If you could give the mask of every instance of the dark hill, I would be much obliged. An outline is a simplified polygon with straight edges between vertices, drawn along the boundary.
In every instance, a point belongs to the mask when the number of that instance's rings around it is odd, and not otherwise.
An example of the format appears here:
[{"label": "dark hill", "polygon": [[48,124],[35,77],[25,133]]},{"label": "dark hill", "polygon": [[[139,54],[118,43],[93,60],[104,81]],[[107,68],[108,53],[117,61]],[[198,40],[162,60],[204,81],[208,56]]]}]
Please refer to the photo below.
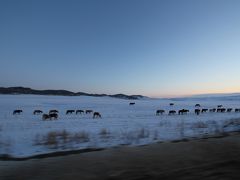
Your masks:
[{"label": "dark hill", "polygon": [[81,92],[79,92],[75,93],[70,91],[64,90],[37,90],[29,88],[23,87],[10,87],[4,88],[6,87],[0,87],[0,94],[25,94],[42,95],[53,95],[70,96],[89,96],[100,97],[107,96],[116,98],[127,99],[137,100],[138,99],[144,98],[144,96],[138,95],[133,95],[117,94],[113,95],[101,94],[92,94]]}]

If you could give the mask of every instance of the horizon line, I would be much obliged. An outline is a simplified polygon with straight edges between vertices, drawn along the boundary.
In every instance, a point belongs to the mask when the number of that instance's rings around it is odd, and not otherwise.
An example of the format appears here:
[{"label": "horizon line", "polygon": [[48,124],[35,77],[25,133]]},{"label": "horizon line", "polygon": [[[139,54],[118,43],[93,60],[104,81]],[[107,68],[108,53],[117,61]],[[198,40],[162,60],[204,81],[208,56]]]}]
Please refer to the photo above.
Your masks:
[{"label": "horizon line", "polygon": [[[134,94],[128,93],[126,95],[132,96],[135,95],[139,95],[151,98],[180,98],[196,96],[203,96],[220,95],[228,95],[233,94],[231,95],[238,94],[240,93],[240,92],[218,92],[214,93],[208,92],[210,93],[198,93],[190,94],[174,95],[148,95],[137,93]],[[42,89],[36,89],[31,87],[19,86],[12,86],[6,87],[2,86],[1,88],[28,88],[34,90],[60,90],[67,91],[75,93],[80,93],[95,94],[99,94],[113,95],[120,94],[124,94],[126,93],[109,93],[111,94],[103,93],[91,93],[80,91],[73,91],[60,88],[58,89],[48,89],[50,88]]]}]

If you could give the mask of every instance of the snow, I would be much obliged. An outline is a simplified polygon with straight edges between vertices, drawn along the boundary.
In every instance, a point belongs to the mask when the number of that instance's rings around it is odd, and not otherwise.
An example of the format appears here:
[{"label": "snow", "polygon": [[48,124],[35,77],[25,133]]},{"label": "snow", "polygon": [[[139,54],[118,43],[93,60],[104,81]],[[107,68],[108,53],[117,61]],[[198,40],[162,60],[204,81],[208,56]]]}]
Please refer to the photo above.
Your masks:
[{"label": "snow", "polygon": [[[206,135],[213,135],[220,132],[225,132],[238,131],[240,128],[240,113],[230,112],[232,113],[205,113],[198,116],[194,114],[194,105],[198,103],[202,105],[202,108],[213,108],[220,104],[227,108],[240,108],[240,103],[239,98],[203,98],[159,99],[149,99],[135,100],[136,104],[130,107],[128,103],[134,101],[113,98],[109,97],[100,97],[74,96],[70,97],[64,96],[17,95],[0,95],[0,155],[9,155],[15,157],[23,157],[60,151],[75,150],[91,148],[104,148],[123,145],[136,146],[162,141],[179,140],[185,138],[200,137]],[[43,110],[46,114],[51,109],[55,109],[59,110],[59,120],[43,121],[41,115],[33,115],[33,111],[37,109]],[[93,119],[91,115],[87,114],[79,115],[73,114],[68,116],[64,113],[69,109],[84,109],[82,110],[91,109],[101,113],[102,119]],[[158,116],[155,115],[157,109],[172,110],[178,110],[183,108],[191,110],[188,115],[174,115],[170,116],[166,114]],[[14,109],[23,109],[22,115],[12,115]],[[175,104],[173,107],[168,106],[171,101]]]}]

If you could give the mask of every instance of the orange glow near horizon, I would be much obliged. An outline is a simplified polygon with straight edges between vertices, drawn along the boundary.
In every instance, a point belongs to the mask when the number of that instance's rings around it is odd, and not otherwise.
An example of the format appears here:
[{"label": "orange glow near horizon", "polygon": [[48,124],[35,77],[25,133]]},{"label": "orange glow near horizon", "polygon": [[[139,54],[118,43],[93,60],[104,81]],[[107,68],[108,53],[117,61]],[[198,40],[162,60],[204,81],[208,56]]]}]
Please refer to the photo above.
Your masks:
[{"label": "orange glow near horizon", "polygon": [[180,97],[184,97],[196,95],[207,94],[217,94],[234,93],[240,93],[240,89],[239,85],[236,87],[230,87],[221,89],[217,89],[213,90],[215,89],[203,90],[193,90],[190,92],[185,91],[185,92],[180,91],[176,93],[173,92],[169,93],[170,94],[163,92],[165,93],[156,93],[158,92],[149,95],[150,97],[157,98],[169,98]]}]

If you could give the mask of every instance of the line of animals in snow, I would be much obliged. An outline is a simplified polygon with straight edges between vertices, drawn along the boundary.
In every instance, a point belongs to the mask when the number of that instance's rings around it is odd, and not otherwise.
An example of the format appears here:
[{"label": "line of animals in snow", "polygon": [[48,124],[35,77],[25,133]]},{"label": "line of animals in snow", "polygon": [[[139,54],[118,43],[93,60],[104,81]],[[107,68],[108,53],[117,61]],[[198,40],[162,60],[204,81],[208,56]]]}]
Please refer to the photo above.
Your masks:
[{"label": "line of animals in snow", "polygon": [[[43,111],[39,110],[34,110],[33,114],[36,115],[42,114],[44,115],[42,115],[42,119],[46,120],[49,119],[57,119],[58,117],[58,115],[59,111],[57,110],[50,110],[48,114],[44,114],[43,113]],[[93,118],[100,118],[102,117],[100,113],[98,112],[92,112],[94,111],[92,110],[75,110],[77,111],[73,110],[67,110],[66,113],[66,115],[75,113],[76,115],[79,114],[91,114],[93,113]],[[13,115],[15,115],[23,113],[23,110],[14,110],[13,113]],[[135,102],[130,102],[129,105],[131,106],[135,105]]]},{"label": "line of animals in snow", "polygon": [[[196,103],[194,112],[196,115],[200,115],[201,113],[212,112],[224,113],[227,112],[229,113],[233,111],[238,112],[240,112],[240,108],[232,109],[234,108],[223,108],[223,105],[218,105],[217,108],[208,109],[204,108],[200,109],[201,107],[201,105]],[[39,110],[35,110],[34,109],[33,114],[36,115],[42,114],[42,119],[45,120],[50,120],[54,119],[54,120],[58,119],[59,115],[58,116],[59,111],[57,110],[50,110],[48,114],[43,114],[43,111]],[[81,110],[77,109],[79,110],[68,110],[66,111],[66,115],[72,114],[75,113],[76,115],[79,114],[93,114],[93,118],[102,118],[101,114],[99,112],[95,112],[92,110]],[[190,111],[187,109],[182,109],[177,111],[175,110],[170,110],[168,113],[168,115],[174,115],[178,113],[180,115],[188,114]],[[158,116],[163,114],[167,111],[161,109],[156,111],[156,115]],[[23,111],[21,110],[14,110],[13,113],[13,115],[15,115],[23,113]],[[129,105],[131,106],[135,105],[135,102],[130,102]],[[174,103],[173,103],[168,104],[172,107],[173,105],[174,107]]]},{"label": "line of animals in snow", "polygon": [[[200,109],[201,105],[200,104],[196,104],[195,107],[196,109],[194,111],[195,114],[200,115],[200,113],[213,112],[211,113],[215,112],[222,113],[228,112],[229,113],[233,111],[238,112],[240,112],[240,108],[232,109],[234,108],[223,108],[223,105],[218,105],[217,108],[207,109],[206,108]],[[178,111],[178,113],[179,115],[183,115],[189,113],[190,111],[186,109],[182,109]],[[156,113],[157,116],[161,115],[165,113],[165,110],[157,110]],[[177,111],[175,110],[171,110],[167,113],[170,115],[174,115],[177,114]],[[172,106],[175,104],[171,103],[170,102],[170,106]]]},{"label": "line of animals in snow", "polygon": [[[58,113],[60,112],[57,110],[49,110],[48,114],[44,113],[42,112],[44,111],[38,110],[34,110],[33,113],[33,115],[38,115],[42,114],[42,120],[57,120],[59,116]],[[66,115],[67,115],[75,113],[76,115],[79,114],[93,114],[93,118],[102,118],[101,114],[99,112],[95,112],[92,110],[84,110],[86,111],[82,110],[68,110],[66,111]],[[13,115],[15,115],[23,113],[23,110],[14,110],[13,113]]]}]

